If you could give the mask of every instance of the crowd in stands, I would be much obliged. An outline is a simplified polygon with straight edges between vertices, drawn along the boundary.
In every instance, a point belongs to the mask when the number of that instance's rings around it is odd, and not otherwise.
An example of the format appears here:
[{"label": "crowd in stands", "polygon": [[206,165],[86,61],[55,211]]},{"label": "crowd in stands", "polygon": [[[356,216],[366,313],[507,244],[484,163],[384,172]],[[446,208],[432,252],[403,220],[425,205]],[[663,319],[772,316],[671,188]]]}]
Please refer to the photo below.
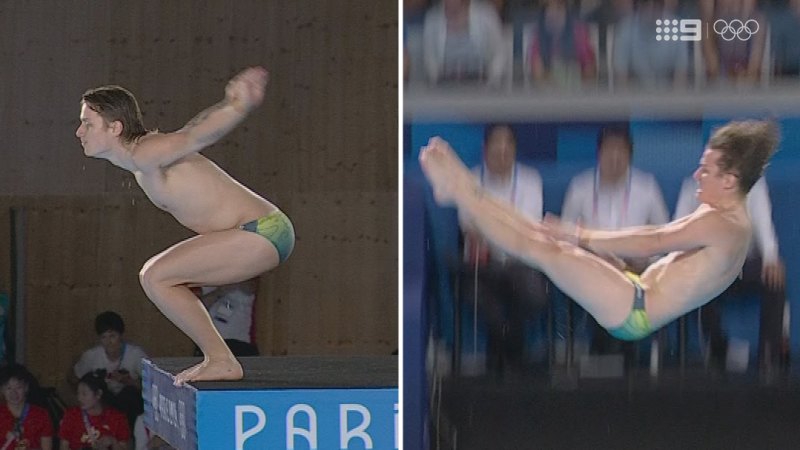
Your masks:
[{"label": "crowd in stands", "polygon": [[788,84],[800,75],[800,48],[794,44],[800,36],[800,0],[491,0],[404,0],[403,31],[405,79],[409,88],[422,87],[482,86],[494,89],[524,87],[537,90],[678,90],[734,86],[740,88]]},{"label": "crowd in stands", "polygon": [[[22,365],[10,362],[5,358],[0,359],[0,390],[3,400],[0,404],[0,450],[55,450],[119,450],[172,449],[160,437],[152,433],[144,424],[144,407],[142,393],[142,359],[147,357],[146,350],[125,338],[125,322],[119,314],[113,311],[105,311],[95,316],[94,327],[98,343],[83,351],[69,371],[66,377],[76,400],[68,404],[54,388],[42,388],[34,375]],[[233,285],[206,288],[197,292],[234,353],[238,356],[258,356],[253,326],[253,311],[258,279],[252,279]]]}]

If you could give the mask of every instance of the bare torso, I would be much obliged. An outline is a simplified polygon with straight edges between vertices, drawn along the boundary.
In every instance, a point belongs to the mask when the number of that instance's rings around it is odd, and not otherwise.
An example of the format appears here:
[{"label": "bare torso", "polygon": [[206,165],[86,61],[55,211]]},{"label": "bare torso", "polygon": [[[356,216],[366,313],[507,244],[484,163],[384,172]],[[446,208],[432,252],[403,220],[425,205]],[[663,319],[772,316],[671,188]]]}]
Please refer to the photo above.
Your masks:
[{"label": "bare torso", "polygon": [[[752,227],[744,205],[731,211],[718,212],[724,219],[725,229],[719,229],[719,238],[716,244],[690,250],[672,252],[651,265],[641,276],[642,284],[646,291],[646,307],[651,326],[655,329],[704,304],[723,292],[735,279],[740,273],[749,249],[752,231]],[[698,214],[702,209],[709,210],[710,206],[703,204],[692,214]]]},{"label": "bare torso", "polygon": [[276,209],[275,206],[235,180],[213,162],[199,153],[195,153],[180,159],[169,166],[146,171],[136,170],[134,173],[136,180],[150,200],[159,208],[172,214],[181,224],[200,234],[231,229],[263,216]]}]

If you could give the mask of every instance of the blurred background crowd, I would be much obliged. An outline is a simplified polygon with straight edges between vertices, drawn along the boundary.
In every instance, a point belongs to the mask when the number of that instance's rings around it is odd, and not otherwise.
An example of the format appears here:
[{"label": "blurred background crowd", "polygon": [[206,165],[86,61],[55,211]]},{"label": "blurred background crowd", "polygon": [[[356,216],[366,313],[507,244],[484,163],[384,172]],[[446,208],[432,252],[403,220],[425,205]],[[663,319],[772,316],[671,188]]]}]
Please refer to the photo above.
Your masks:
[{"label": "blurred background crowd", "polygon": [[796,81],[800,70],[800,48],[794,44],[800,36],[800,0],[404,0],[403,34],[404,54],[404,75],[408,90],[462,86],[508,89],[601,91],[632,90],[687,90],[707,88],[764,88]]}]

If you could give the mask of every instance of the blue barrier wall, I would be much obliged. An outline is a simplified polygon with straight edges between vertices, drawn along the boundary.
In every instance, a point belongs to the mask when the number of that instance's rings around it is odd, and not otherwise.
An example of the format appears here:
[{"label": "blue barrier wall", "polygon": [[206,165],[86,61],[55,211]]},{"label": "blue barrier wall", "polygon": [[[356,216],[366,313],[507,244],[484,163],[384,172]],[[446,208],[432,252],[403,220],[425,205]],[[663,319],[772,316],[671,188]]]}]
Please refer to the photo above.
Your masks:
[{"label": "blue barrier wall", "polygon": [[428,333],[426,291],[427,287],[425,274],[428,261],[426,249],[425,220],[425,190],[420,173],[410,174],[404,179],[403,241],[403,331],[403,446],[407,449],[425,449],[428,433],[424,432],[428,415],[425,370],[425,342]]}]

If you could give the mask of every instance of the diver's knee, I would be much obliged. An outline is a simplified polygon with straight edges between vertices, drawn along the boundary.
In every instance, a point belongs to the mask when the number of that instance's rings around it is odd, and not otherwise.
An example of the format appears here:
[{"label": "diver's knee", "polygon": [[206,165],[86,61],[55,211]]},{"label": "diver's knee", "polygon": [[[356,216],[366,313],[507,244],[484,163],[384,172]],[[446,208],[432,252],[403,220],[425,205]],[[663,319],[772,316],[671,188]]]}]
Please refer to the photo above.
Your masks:
[{"label": "diver's knee", "polygon": [[153,260],[148,260],[139,271],[139,281],[146,294],[152,299],[152,294],[162,283],[162,279],[158,265],[153,263]]}]

